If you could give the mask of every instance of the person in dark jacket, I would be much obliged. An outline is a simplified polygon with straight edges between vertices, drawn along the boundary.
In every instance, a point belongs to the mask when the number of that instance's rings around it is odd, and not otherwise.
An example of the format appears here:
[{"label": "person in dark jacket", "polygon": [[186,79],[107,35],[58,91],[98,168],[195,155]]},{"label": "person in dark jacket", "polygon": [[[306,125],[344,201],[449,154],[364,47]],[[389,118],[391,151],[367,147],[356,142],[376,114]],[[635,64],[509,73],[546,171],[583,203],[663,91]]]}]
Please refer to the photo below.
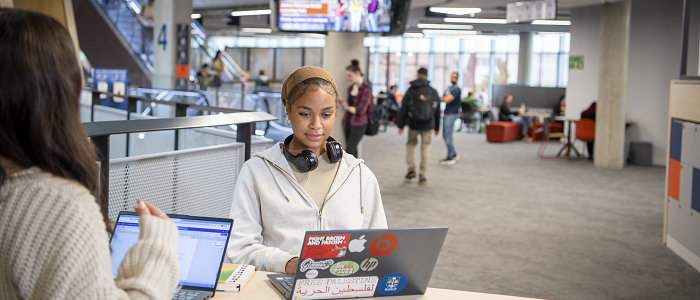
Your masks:
[{"label": "person in dark jacket", "polygon": [[417,79],[411,82],[411,85],[405,94],[397,121],[397,126],[399,129],[399,134],[403,134],[403,128],[406,124],[409,127],[407,147],[407,156],[408,172],[405,178],[411,179],[416,177],[415,148],[418,142],[418,136],[421,136],[421,155],[420,174],[419,184],[427,184],[426,174],[430,156],[430,146],[433,135],[439,135],[440,111],[439,107],[440,99],[438,92],[430,86],[428,79],[427,69],[421,67],[418,71]]},{"label": "person in dark jacket", "polygon": [[516,112],[512,112],[510,108],[510,104],[512,103],[513,97],[512,95],[506,95],[503,103],[500,107],[499,116],[499,121],[509,122],[513,122],[517,123],[521,125],[521,131],[523,136],[522,140],[526,142],[530,142],[533,140],[528,135],[529,127],[533,126],[533,122],[532,118],[525,116],[520,116],[520,114],[524,113],[524,107]]}]

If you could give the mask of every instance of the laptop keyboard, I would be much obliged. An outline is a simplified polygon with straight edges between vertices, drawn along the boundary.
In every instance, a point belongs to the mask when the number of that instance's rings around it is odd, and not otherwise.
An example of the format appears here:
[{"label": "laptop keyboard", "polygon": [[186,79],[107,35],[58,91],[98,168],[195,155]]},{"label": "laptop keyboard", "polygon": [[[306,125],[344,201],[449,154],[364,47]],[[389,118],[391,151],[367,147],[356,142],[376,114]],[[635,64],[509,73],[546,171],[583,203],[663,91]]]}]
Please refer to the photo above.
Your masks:
[{"label": "laptop keyboard", "polygon": [[[289,293],[291,293],[293,287],[294,281],[291,277],[288,277],[283,280],[279,281],[279,284]],[[288,278],[290,279],[287,279]]]},{"label": "laptop keyboard", "polygon": [[200,292],[190,291],[179,291],[175,293],[172,299],[175,300],[190,300],[195,298],[196,297],[200,296],[201,293]]}]

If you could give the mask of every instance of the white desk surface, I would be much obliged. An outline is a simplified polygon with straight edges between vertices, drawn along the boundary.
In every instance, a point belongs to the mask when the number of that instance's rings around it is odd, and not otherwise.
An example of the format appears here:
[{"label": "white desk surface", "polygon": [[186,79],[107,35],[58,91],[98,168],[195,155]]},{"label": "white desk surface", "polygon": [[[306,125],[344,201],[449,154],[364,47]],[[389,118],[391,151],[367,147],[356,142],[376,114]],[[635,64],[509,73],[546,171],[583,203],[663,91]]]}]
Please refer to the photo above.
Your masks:
[{"label": "white desk surface", "polygon": [[[241,292],[237,293],[216,292],[212,300],[286,300],[273,286],[266,276],[271,272],[257,271]],[[425,295],[403,296],[398,296],[386,297],[387,300],[454,300],[504,300],[533,299],[531,298],[526,298],[488,294],[471,292],[441,289],[429,287]]]}]

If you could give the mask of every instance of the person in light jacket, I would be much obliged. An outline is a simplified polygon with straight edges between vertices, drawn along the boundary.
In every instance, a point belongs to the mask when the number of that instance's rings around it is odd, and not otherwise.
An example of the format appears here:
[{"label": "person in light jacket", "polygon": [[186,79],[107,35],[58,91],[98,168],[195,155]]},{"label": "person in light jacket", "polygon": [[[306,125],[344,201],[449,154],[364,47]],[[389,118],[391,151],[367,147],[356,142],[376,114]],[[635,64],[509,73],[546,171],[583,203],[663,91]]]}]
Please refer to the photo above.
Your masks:
[{"label": "person in light jacket", "polygon": [[[234,192],[231,214],[234,224],[227,251],[227,255],[232,262],[255,265],[256,270],[291,273],[295,272],[306,231],[366,229],[386,229],[387,224],[377,179],[364,162],[343,151],[330,137],[336,117],[337,101],[337,88],[334,80],[329,73],[319,67],[305,66],[296,70],[283,82],[282,97],[293,133],[287,139],[256,155],[245,163],[239,175]],[[306,158],[312,156],[316,158],[313,164]]]}]

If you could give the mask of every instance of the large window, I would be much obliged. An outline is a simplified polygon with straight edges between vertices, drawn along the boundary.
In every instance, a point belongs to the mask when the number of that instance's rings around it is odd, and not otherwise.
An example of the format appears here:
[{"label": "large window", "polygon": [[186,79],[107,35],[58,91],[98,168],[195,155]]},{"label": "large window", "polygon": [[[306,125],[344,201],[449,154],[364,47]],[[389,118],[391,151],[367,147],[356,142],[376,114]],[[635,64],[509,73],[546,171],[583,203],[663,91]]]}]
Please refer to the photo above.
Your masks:
[{"label": "large window", "polygon": [[566,87],[568,82],[568,54],[569,50],[570,34],[566,33],[541,33],[534,36],[533,45],[533,63],[530,75],[532,82],[529,84],[533,86],[552,87]]},{"label": "large window", "polygon": [[[366,37],[364,43],[370,52],[370,61],[369,80],[373,82],[373,90],[377,92],[386,90],[390,85],[398,84],[400,94],[405,92],[416,75],[417,68],[424,67],[428,69],[431,84],[441,95],[449,85],[452,72],[457,71],[460,75],[459,85],[462,89],[464,98],[470,90],[489,103],[492,86],[496,84],[518,84],[519,35],[502,35],[500,36],[476,36],[464,38],[452,38]],[[534,39],[531,75],[532,82],[526,84],[534,86],[565,87],[568,80],[568,70],[569,34],[537,34]],[[374,60],[380,60],[376,66]]]}]

